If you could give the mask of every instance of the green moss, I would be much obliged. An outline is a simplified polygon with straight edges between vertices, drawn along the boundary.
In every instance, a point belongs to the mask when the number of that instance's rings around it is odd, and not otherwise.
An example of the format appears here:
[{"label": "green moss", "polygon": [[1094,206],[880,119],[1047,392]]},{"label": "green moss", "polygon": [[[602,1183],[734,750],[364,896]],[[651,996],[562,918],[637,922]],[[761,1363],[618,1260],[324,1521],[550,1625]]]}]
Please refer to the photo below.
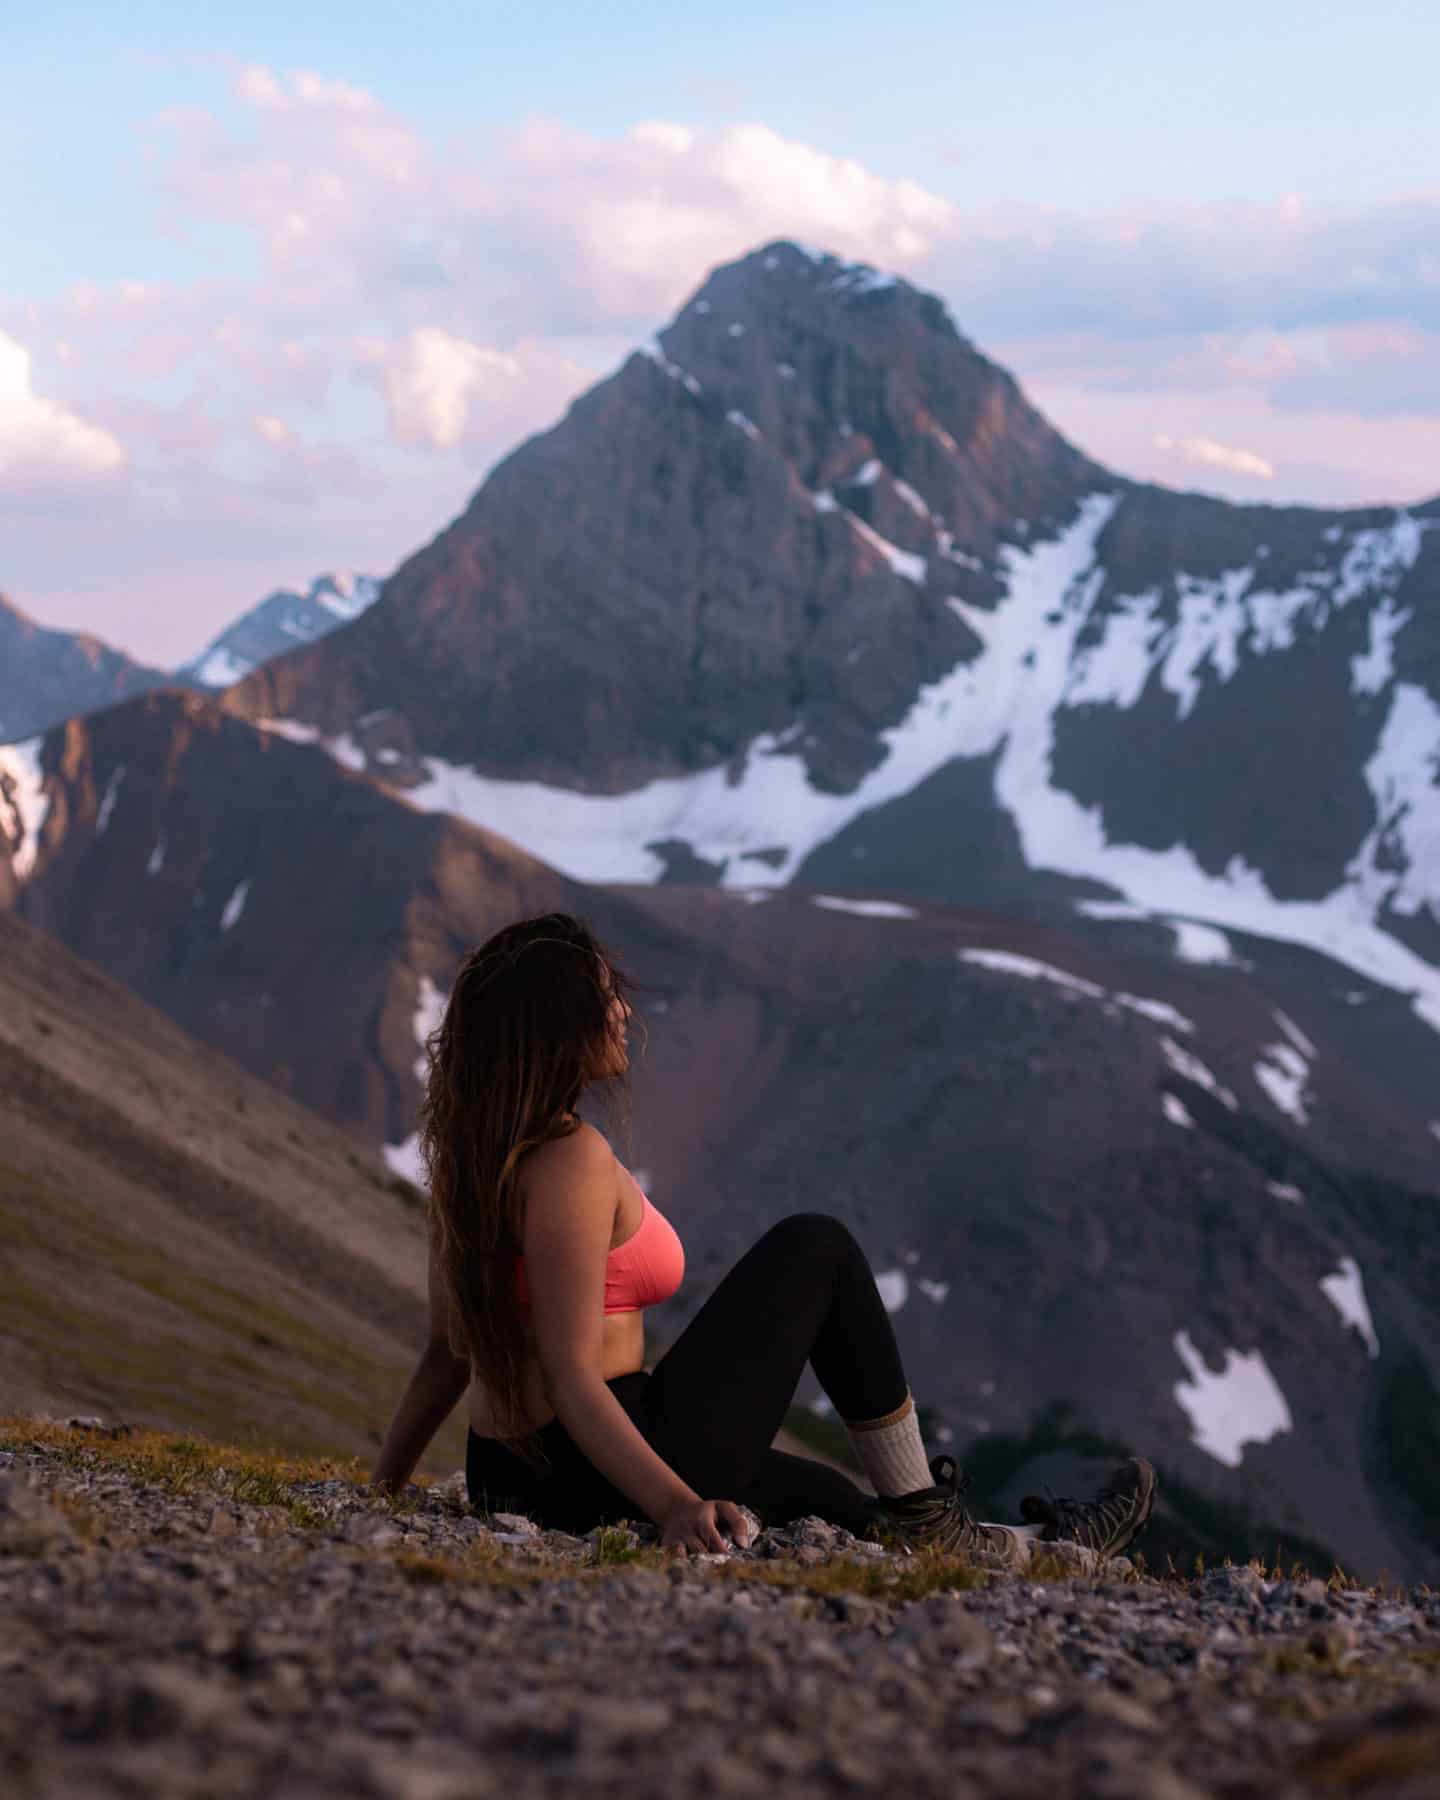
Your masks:
[{"label": "green moss", "polygon": [[628,1533],[621,1527],[604,1527],[599,1531],[592,1559],[595,1564],[621,1564],[634,1561],[641,1553],[638,1547],[632,1544]]}]

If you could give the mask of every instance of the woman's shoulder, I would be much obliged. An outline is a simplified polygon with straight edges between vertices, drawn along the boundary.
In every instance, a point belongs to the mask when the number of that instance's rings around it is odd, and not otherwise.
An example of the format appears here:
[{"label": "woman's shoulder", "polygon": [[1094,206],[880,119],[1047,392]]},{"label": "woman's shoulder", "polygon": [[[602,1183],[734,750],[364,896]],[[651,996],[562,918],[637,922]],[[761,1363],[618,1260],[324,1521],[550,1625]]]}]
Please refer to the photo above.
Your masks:
[{"label": "woman's shoulder", "polygon": [[582,1122],[571,1132],[537,1146],[525,1156],[523,1164],[526,1178],[592,1179],[613,1173],[618,1166],[614,1150],[603,1134],[592,1125]]}]

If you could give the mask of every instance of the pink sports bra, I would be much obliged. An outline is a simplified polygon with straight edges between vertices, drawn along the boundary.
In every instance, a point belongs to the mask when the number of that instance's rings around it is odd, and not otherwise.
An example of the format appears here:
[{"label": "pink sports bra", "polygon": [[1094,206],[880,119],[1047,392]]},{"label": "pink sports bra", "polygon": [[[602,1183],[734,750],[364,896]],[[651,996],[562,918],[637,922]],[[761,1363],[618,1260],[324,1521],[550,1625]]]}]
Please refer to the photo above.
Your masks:
[{"label": "pink sports bra", "polygon": [[[638,1311],[671,1297],[680,1286],[685,1271],[683,1244],[671,1225],[642,1192],[642,1221],[637,1231],[608,1254],[605,1279],[604,1314]],[[517,1254],[515,1261],[518,1301],[523,1312],[529,1310],[530,1300],[523,1255]]]}]

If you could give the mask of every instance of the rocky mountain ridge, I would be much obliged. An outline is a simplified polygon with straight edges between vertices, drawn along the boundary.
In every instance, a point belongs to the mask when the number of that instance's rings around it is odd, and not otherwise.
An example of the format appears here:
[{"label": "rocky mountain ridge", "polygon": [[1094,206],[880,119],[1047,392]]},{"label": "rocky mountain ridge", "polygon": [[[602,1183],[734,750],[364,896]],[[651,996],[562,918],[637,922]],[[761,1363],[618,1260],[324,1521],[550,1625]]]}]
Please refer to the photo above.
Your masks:
[{"label": "rocky mountain ridge", "polygon": [[202,652],[171,672],[146,666],[88,635],[39,626],[0,593],[0,745],[28,740],[71,718],[81,717],[161,686],[215,692],[248,675],[265,660],[303,643],[313,642],[361,615],[377,598],[381,584],[376,578],[344,571],[318,575],[305,592],[278,589],[215,636]]},{"label": "rocky mountain ridge", "polygon": [[175,671],[206,691],[218,691],[244,678],[264,662],[301,644],[314,642],[360,617],[377,600],[382,584],[376,578],[343,570],[318,575],[304,592],[279,588],[214,637],[203,651]]},{"label": "rocky mountain ridge", "polygon": [[146,667],[90,635],[42,627],[0,593],[0,744],[32,737],[73,716],[84,714],[166,684],[169,678],[163,671]]},{"label": "rocky mountain ridge", "polygon": [[1071,448],[958,332],[940,302],[901,281],[780,243],[714,272],[657,341],[497,467],[460,519],[400,567],[366,620],[313,649],[280,659],[226,695],[231,710],[333,748],[423,805],[495,828],[577,879],[817,886],[1041,912],[1095,902],[1111,916],[1194,918],[1308,946],[1416,998],[1440,1020],[1440,784],[1440,506],[1345,511],[1236,505],[1119,479]]}]

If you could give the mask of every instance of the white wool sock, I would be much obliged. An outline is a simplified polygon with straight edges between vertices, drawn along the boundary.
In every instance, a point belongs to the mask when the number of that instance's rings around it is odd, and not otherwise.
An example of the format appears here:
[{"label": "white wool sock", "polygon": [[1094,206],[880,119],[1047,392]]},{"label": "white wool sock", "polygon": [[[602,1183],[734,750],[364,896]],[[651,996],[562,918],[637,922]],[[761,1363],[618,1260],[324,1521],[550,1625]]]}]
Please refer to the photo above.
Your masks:
[{"label": "white wool sock", "polygon": [[905,1399],[895,1411],[878,1419],[863,1421],[845,1421],[846,1429],[863,1471],[881,1497],[895,1497],[933,1486],[934,1480],[925,1454],[912,1395],[907,1389]]}]

